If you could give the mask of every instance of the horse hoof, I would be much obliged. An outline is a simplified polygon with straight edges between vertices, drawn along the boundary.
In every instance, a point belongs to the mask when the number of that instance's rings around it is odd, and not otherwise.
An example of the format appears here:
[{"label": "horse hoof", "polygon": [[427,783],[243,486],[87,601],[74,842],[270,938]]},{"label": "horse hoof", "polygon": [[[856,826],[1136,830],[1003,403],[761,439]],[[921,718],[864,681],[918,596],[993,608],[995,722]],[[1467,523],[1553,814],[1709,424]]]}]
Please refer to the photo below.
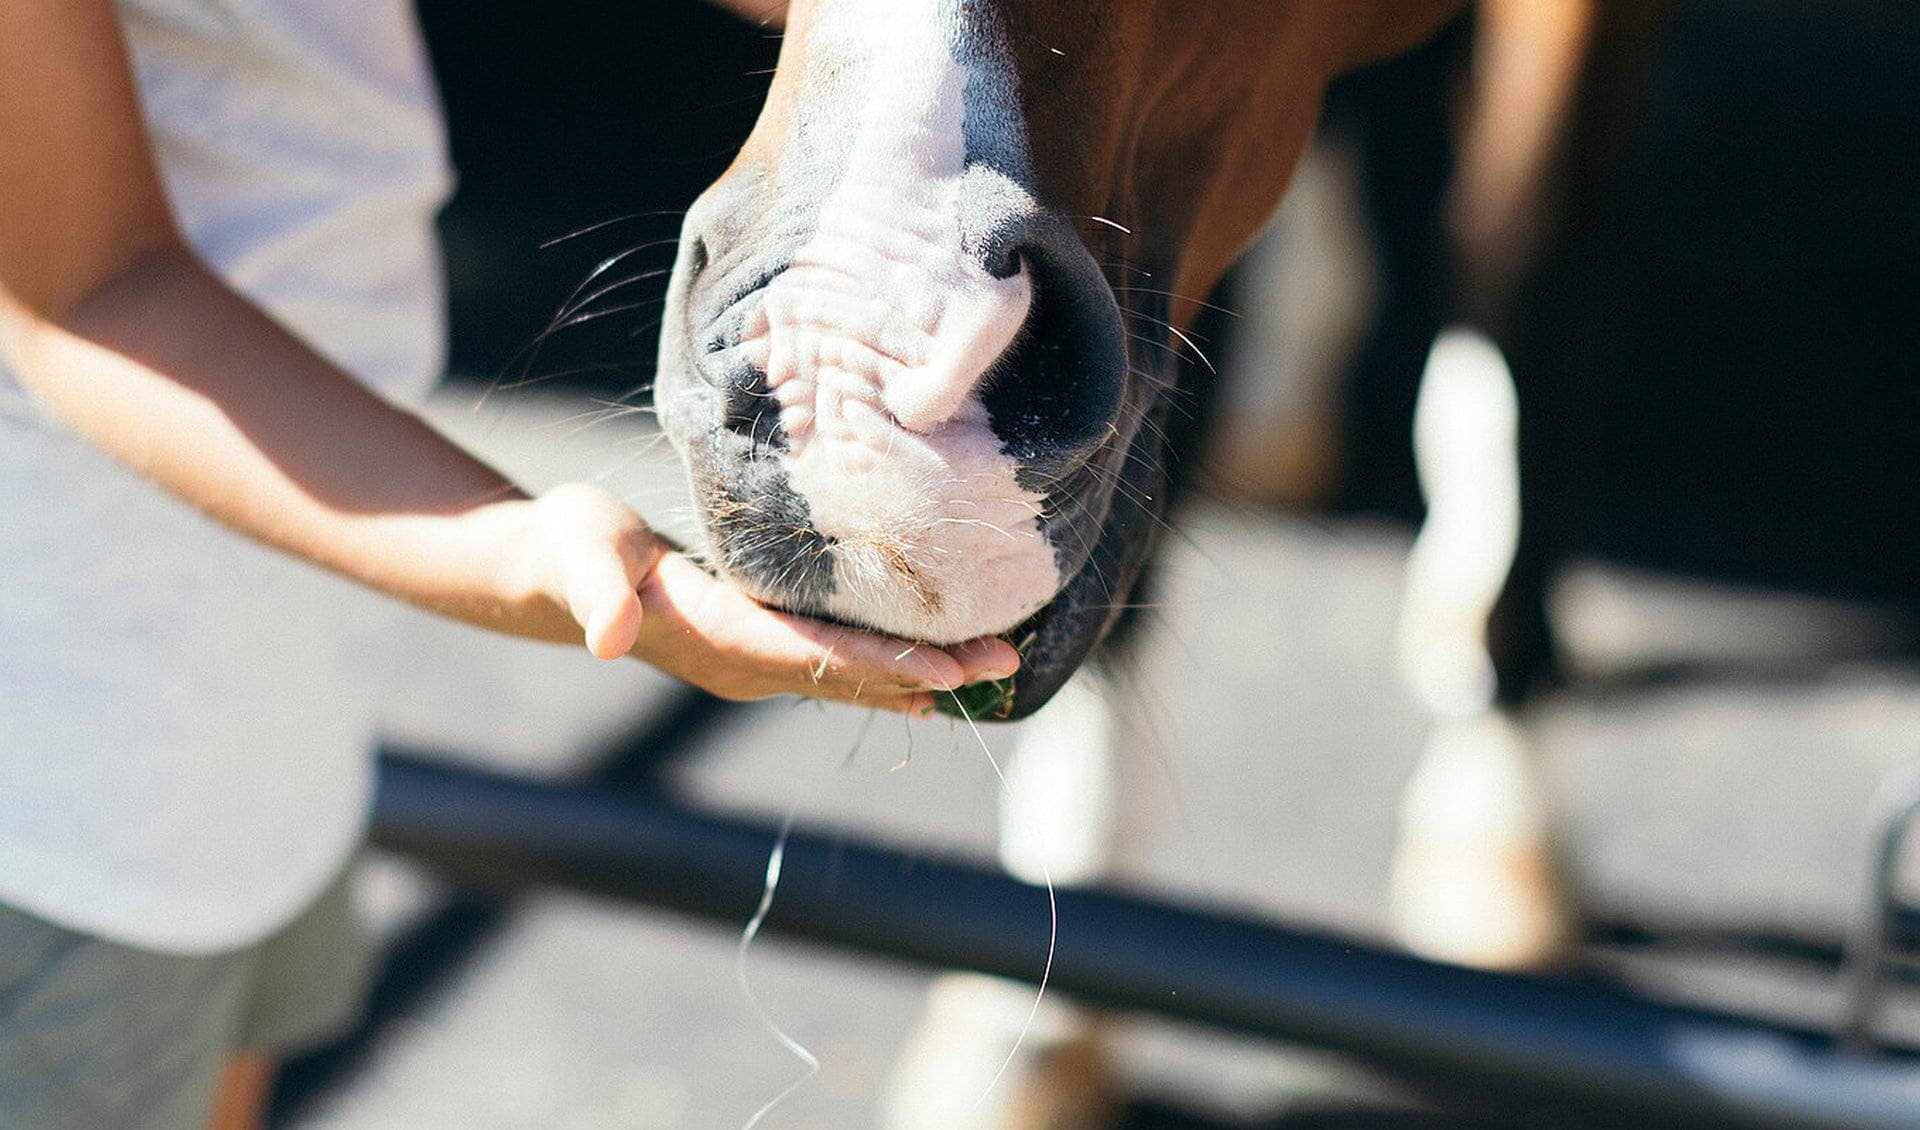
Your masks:
[{"label": "horse hoof", "polygon": [[1390,918],[1396,937],[1415,954],[1456,964],[1510,971],[1546,969],[1565,962],[1578,935],[1576,918],[1558,865],[1533,764],[1517,727],[1501,715],[1491,714],[1441,721],[1403,798],[1399,834],[1390,880]]},{"label": "horse hoof", "polygon": [[1029,1073],[1021,1082],[997,1130],[1105,1130],[1118,1124],[1119,1104],[1109,1054],[1098,1032],[1089,1028],[1065,1043],[1046,1048],[1035,1060]]},{"label": "horse hoof", "polygon": [[1391,914],[1395,935],[1408,950],[1421,956],[1460,965],[1504,971],[1541,971],[1565,963],[1577,933],[1557,879],[1557,871],[1546,843],[1514,844],[1490,851],[1476,845],[1429,843],[1403,846],[1393,879]]},{"label": "horse hoof", "polygon": [[1034,1013],[1032,987],[978,975],[950,974],[937,979],[917,1027],[896,1069],[881,1126],[889,1130],[1102,1130],[1116,1123],[1119,1107],[1109,1056],[1093,1020],[1080,1008],[1049,999]]}]

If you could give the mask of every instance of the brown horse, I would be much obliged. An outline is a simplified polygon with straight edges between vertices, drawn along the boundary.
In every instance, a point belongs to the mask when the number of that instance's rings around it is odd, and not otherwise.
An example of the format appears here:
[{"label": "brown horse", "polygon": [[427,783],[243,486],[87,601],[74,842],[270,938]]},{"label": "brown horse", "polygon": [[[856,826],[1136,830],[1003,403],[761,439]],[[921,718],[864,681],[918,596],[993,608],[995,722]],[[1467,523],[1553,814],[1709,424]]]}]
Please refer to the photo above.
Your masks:
[{"label": "brown horse", "polygon": [[1461,5],[1461,0],[1129,0],[799,0],[787,14],[787,34],[764,113],[739,158],[689,213],[669,294],[656,396],[662,422],[687,462],[717,568],[769,603],[937,644],[1002,633],[1022,649],[1026,666],[997,713],[1017,718],[1047,701],[1112,626],[1156,538],[1166,500],[1169,416],[1183,410],[1180,356],[1197,353],[1187,331],[1206,294],[1271,213],[1312,130],[1325,86],[1339,72],[1418,43]]},{"label": "brown horse", "polygon": [[[770,603],[937,643],[1003,633],[1026,661],[997,716],[1022,717],[1048,702],[1115,623],[1162,527],[1177,423],[1205,361],[1189,334],[1203,299],[1272,213],[1310,136],[1330,79],[1420,42],[1463,6],[1462,0],[797,0],[766,109],[739,159],[689,214],[669,297],[657,394],[662,422],[687,461],[717,567]],[[1406,940],[1431,953],[1485,965],[1549,961],[1570,935],[1529,759],[1482,676],[1518,683],[1486,636],[1527,636],[1494,608],[1510,566],[1517,516],[1487,494],[1517,495],[1498,352],[1455,339],[1435,354],[1428,417],[1469,421],[1451,437],[1424,430],[1422,469],[1435,514],[1410,567],[1403,649],[1412,687],[1436,709],[1435,741],[1407,798],[1394,884],[1396,918]],[[1457,309],[1497,332],[1541,247],[1552,244],[1586,165],[1603,159],[1667,0],[1482,0],[1471,98],[1464,100],[1452,213]],[[1046,810],[1104,804],[1100,707],[1072,694],[1025,735],[1056,777]],[[944,982],[904,1072],[917,1080],[944,1078],[969,1026],[986,1031],[1026,1010],[1018,998],[996,1013],[988,987]],[[1039,1056],[1042,1080],[1005,1124],[1041,1126],[1098,1107],[1100,1070],[1090,1042],[1073,1035]],[[1002,859],[1019,874],[1091,879],[1104,843],[1036,860],[1017,836],[1002,843]],[[909,1082],[889,1125],[949,1124],[949,1113],[917,1108]],[[1016,757],[1011,805],[1031,801]]]}]

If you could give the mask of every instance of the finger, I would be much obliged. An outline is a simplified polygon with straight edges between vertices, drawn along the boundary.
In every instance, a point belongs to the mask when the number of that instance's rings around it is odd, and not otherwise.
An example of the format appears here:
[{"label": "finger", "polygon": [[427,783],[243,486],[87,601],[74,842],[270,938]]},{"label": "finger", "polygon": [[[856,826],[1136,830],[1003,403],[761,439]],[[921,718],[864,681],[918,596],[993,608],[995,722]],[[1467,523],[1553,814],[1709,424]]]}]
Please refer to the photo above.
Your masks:
[{"label": "finger", "polygon": [[630,544],[632,539],[621,531],[610,537],[597,531],[588,531],[575,545],[562,548],[566,602],[573,617],[583,627],[585,646],[598,658],[610,660],[624,656],[636,645],[643,619],[643,608],[635,590],[650,562]]},{"label": "finger", "polygon": [[604,489],[574,482],[552,488],[537,499],[536,536],[543,547],[550,593],[562,602],[582,631],[584,645],[597,657],[610,660],[627,654],[637,641],[644,612],[634,590],[656,562],[664,548],[632,510]]},{"label": "finger", "polygon": [[997,637],[983,637],[949,646],[943,649],[964,668],[964,682],[995,681],[1012,677],[1020,668],[1021,658],[1017,650],[1004,640]]},{"label": "finger", "polygon": [[964,668],[941,648],[847,628],[782,613],[771,613],[798,637],[806,641],[816,658],[815,681],[845,683],[856,681],[876,682],[922,690],[953,690],[968,681]]},{"label": "finger", "polygon": [[936,695],[925,691],[910,691],[894,690],[878,692],[869,686],[856,688],[852,693],[830,693],[811,696],[864,708],[916,717],[926,717],[935,710]]},{"label": "finger", "polygon": [[942,650],[769,609],[728,584],[717,580],[680,555],[667,554],[641,591],[649,610],[647,636],[659,649],[646,658],[685,677],[683,668],[699,653],[702,686],[716,679],[736,680],[762,695],[794,693],[873,705],[883,696],[960,686],[966,672]]},{"label": "finger", "polygon": [[632,588],[626,588],[600,605],[588,618],[585,625],[584,640],[587,648],[595,657],[605,660],[621,659],[631,651],[638,639],[643,617],[642,607]]}]

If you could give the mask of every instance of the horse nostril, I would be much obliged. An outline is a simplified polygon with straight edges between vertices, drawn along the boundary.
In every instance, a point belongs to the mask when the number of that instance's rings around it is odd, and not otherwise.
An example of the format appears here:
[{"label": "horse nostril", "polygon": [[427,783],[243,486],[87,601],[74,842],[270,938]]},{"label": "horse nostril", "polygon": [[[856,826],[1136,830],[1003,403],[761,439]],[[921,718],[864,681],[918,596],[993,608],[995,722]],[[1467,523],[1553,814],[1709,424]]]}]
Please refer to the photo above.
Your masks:
[{"label": "horse nostril", "polygon": [[1126,369],[1124,344],[1113,297],[1090,255],[1076,242],[1056,245],[1041,237],[1010,248],[1005,254],[1014,271],[1027,270],[1032,281],[1032,301],[1021,333],[983,382],[980,394],[1007,452],[1032,470],[1045,471],[1075,464],[1105,439],[1119,410]]}]

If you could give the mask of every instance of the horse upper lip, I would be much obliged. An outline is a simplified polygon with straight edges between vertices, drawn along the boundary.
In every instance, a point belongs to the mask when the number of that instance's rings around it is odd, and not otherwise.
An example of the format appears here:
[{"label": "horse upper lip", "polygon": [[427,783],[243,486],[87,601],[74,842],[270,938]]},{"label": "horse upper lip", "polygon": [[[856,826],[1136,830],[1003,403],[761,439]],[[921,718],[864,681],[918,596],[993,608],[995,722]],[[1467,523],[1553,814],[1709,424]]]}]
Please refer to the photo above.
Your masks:
[{"label": "horse upper lip", "polygon": [[[788,264],[783,262],[778,265],[760,270],[746,283],[722,292],[726,297],[712,308],[712,312],[694,323],[712,329],[743,313],[743,307],[753,299],[763,294],[771,283],[788,269]],[[738,326],[734,325],[724,336],[710,334],[708,340],[710,346],[716,341],[721,341],[723,347],[738,343]]]}]

